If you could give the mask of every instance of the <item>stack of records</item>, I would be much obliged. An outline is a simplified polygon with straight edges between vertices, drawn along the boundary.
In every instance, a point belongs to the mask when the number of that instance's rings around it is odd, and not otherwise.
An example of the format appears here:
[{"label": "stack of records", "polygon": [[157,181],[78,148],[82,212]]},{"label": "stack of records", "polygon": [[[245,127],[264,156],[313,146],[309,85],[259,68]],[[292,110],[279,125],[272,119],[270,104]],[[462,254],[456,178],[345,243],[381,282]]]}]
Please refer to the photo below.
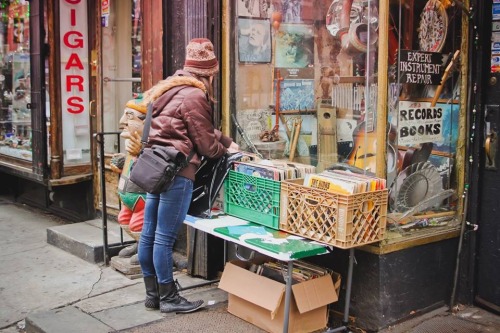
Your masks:
[{"label": "stack of records", "polygon": [[308,174],[314,173],[316,170],[314,166],[283,160],[265,160],[258,162],[234,162],[234,170],[241,173],[257,177],[269,179],[277,181],[300,178],[304,178]]},{"label": "stack of records", "polygon": [[306,174],[304,181],[304,186],[311,187],[334,193],[349,195],[374,191],[381,190],[386,188],[386,181],[385,179],[359,174],[341,170],[327,170],[317,174]]},{"label": "stack of records", "polygon": [[[324,276],[332,273],[329,269],[311,264],[304,261],[299,260],[293,262],[292,280],[292,284],[299,283]],[[271,261],[258,265],[251,265],[250,270],[256,274],[264,276],[271,279],[282,283],[286,283],[287,272],[288,268],[287,264],[280,262]]]}]

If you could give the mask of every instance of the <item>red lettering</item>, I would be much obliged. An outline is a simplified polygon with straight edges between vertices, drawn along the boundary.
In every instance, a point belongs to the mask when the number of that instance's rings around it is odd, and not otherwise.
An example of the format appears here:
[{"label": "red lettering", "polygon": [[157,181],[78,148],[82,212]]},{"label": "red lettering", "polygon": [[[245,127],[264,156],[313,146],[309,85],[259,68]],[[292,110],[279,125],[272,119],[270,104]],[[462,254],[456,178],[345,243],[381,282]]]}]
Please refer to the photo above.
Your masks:
[{"label": "red lettering", "polygon": [[65,0],[67,3],[72,4],[78,4],[82,1],[80,0]]},{"label": "red lettering", "polygon": [[69,107],[67,109],[68,112],[74,114],[78,114],[83,112],[84,110],[83,100],[81,97],[77,96],[72,96],[67,99],[67,103]]},{"label": "red lettering", "polygon": [[[84,42],[83,35],[81,32],[77,31],[70,31],[66,33],[65,34],[63,40],[65,46],[66,46],[70,48],[83,48],[84,46]],[[74,36],[73,35],[77,37],[73,37],[75,38],[69,39]]]},{"label": "red lettering", "polygon": [[76,26],[76,9],[72,8],[70,11],[70,18],[71,26]]},{"label": "red lettering", "polygon": [[70,67],[75,67],[81,70],[85,69],[80,59],[79,58],[78,54],[74,53],[72,53],[69,58],[68,62],[65,67],[65,70],[68,70],[72,68]]},{"label": "red lettering", "polygon": [[78,91],[83,92],[84,90],[83,84],[84,80],[83,76],[79,75],[68,75],[66,78],[66,91],[69,92],[71,91],[71,87],[74,86],[78,87]]}]

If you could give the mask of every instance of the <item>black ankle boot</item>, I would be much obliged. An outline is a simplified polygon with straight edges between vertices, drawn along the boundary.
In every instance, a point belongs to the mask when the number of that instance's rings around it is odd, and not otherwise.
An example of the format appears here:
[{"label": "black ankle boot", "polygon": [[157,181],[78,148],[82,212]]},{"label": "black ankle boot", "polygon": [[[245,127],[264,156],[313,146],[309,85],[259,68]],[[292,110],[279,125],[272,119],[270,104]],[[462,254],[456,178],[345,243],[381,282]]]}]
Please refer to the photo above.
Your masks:
[{"label": "black ankle boot", "polygon": [[175,312],[178,313],[187,313],[192,312],[200,308],[203,304],[203,300],[199,300],[191,302],[188,301],[184,298],[179,295],[177,287],[174,281],[166,284],[159,283],[160,307],[160,312],[165,313]]},{"label": "black ankle boot", "polygon": [[144,277],[144,281],[145,285],[146,293],[145,305],[146,309],[159,309],[160,305],[160,299],[158,289],[158,285],[156,276],[147,276],[149,277]]}]

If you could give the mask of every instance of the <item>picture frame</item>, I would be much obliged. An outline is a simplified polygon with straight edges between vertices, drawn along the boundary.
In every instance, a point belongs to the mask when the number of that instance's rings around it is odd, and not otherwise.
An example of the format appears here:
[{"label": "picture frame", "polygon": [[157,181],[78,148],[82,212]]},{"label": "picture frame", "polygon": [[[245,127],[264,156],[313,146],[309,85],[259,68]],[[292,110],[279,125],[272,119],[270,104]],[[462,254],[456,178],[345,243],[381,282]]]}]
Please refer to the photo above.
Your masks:
[{"label": "picture frame", "polygon": [[308,68],[314,66],[314,30],[311,25],[299,24],[281,24],[280,31],[276,36],[276,50],[275,63],[277,68]]},{"label": "picture frame", "polygon": [[270,63],[272,59],[272,45],[271,40],[272,36],[271,31],[271,24],[269,19],[242,17],[238,17],[237,26],[238,24],[238,59],[240,63]]},{"label": "picture frame", "polygon": [[260,18],[268,18],[271,16],[272,8],[271,0],[237,0],[237,10],[239,16],[244,16]]}]

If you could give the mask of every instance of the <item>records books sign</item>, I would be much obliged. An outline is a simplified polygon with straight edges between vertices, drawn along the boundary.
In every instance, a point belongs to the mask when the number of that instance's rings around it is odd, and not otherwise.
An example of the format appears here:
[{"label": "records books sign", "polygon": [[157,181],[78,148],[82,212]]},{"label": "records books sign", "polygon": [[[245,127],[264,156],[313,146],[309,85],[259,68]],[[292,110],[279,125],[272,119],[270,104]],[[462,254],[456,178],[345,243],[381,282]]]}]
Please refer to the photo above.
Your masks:
[{"label": "records books sign", "polygon": [[398,133],[398,141],[399,145],[413,145],[428,142],[439,142],[443,141],[443,135],[442,131],[443,127],[443,109],[440,107],[431,107],[429,103],[405,101],[400,101],[399,106]]}]

